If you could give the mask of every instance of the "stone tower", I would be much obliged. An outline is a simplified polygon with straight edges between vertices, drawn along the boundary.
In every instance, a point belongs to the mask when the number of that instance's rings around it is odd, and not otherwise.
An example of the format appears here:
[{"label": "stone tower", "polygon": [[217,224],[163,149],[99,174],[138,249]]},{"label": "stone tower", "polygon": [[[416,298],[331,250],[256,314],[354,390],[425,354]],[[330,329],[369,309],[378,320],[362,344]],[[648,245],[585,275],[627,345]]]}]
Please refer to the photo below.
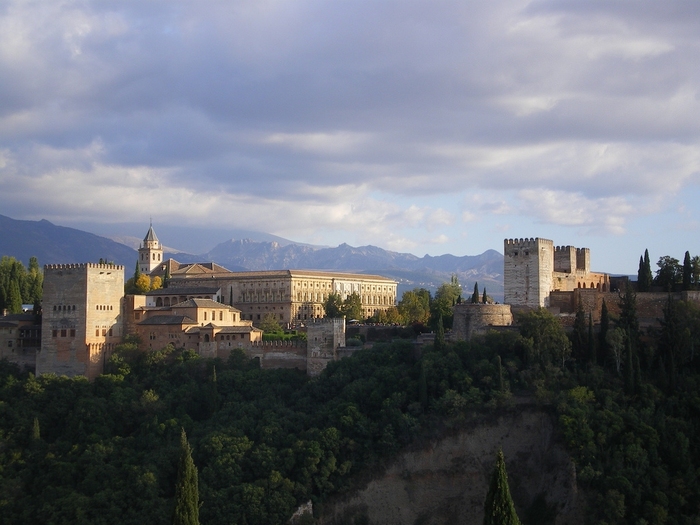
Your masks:
[{"label": "stone tower", "polygon": [[51,373],[70,376],[84,375],[92,380],[103,372],[104,364],[116,344],[120,344],[122,337],[122,300],[124,288],[124,267],[111,264],[78,264],[44,265],[42,333],[41,349],[37,355],[36,364],[36,374]]},{"label": "stone tower", "polygon": [[140,273],[149,274],[162,262],[163,256],[163,249],[151,224],[141,246],[138,250],[139,256],[138,264]]},{"label": "stone tower", "polygon": [[536,238],[524,239],[504,239],[504,302],[508,304],[535,308],[548,306],[550,292],[553,288],[554,256],[554,246],[551,240]]}]

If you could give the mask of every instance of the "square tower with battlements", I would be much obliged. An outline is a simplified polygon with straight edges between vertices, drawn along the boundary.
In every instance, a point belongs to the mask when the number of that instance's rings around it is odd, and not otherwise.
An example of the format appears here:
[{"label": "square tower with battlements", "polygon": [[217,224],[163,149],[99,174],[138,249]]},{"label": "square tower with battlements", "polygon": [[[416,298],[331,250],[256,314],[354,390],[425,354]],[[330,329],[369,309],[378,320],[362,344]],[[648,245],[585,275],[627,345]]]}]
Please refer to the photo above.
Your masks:
[{"label": "square tower with battlements", "polygon": [[548,306],[548,298],[553,285],[554,259],[554,246],[551,240],[537,238],[521,239],[504,239],[504,303],[535,308]]},{"label": "square tower with battlements", "polygon": [[122,338],[122,300],[124,293],[124,267],[119,265],[86,263],[81,264],[44,265],[42,336],[41,349],[37,355],[36,374],[51,373],[70,376],[84,375],[91,380],[103,372],[105,361]]}]

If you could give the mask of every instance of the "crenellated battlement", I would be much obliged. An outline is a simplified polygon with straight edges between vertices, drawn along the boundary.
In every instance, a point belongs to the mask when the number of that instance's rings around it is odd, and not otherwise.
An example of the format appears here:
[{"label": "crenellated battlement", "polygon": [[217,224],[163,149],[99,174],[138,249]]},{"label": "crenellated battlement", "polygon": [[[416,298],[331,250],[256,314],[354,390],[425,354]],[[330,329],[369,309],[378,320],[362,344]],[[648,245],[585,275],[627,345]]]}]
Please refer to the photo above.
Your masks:
[{"label": "crenellated battlement", "polygon": [[504,239],[504,246],[521,247],[532,247],[537,246],[538,243],[543,244],[553,245],[553,241],[547,239],[541,238],[517,238],[513,239]]},{"label": "crenellated battlement", "polygon": [[122,265],[98,263],[69,263],[65,264],[48,264],[44,265],[44,270],[54,270],[77,269],[95,268],[96,269],[124,270],[124,266]]},{"label": "crenellated battlement", "polygon": [[254,341],[249,343],[250,348],[293,348],[295,349],[302,348],[306,349],[307,345],[306,341],[281,341]]},{"label": "crenellated battlement", "polygon": [[567,252],[573,249],[574,249],[574,247],[570,245],[565,245],[567,246],[558,246],[554,247],[555,252],[563,251],[567,251]]}]

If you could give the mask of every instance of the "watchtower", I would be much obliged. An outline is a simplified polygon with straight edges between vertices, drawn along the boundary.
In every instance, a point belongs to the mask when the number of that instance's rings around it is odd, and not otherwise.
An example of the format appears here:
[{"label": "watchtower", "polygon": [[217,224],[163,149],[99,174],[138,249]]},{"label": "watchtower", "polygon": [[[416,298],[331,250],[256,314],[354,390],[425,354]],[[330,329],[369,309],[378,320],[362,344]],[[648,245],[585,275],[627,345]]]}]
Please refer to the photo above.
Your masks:
[{"label": "watchtower", "polygon": [[504,239],[504,303],[535,308],[548,306],[548,299],[553,283],[554,259],[554,250],[553,241],[546,239],[534,238],[522,239]]},{"label": "watchtower", "polygon": [[86,263],[82,264],[44,265],[42,333],[41,348],[36,360],[36,374],[49,373],[71,376],[82,375],[92,379],[103,372],[105,360],[122,338],[122,302],[124,282],[124,267],[119,265]]}]

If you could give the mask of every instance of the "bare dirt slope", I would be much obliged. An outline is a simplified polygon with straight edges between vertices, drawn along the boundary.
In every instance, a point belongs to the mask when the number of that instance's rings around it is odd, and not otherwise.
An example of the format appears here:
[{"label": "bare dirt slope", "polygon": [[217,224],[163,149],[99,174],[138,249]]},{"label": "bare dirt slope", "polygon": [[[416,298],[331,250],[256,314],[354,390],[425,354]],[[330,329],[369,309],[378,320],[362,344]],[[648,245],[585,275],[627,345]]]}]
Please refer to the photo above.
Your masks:
[{"label": "bare dirt slope", "polygon": [[549,508],[556,511],[556,525],[578,525],[583,523],[583,498],[577,491],[574,465],[561,443],[557,442],[554,422],[551,415],[540,409],[522,406],[509,413],[469,429],[431,443],[423,449],[404,452],[382,473],[357,492],[324,504],[320,524],[335,525],[367,523],[375,525],[407,525],[482,524],[483,506],[497,449],[502,448],[505,454],[511,490],[521,520],[532,506],[538,495],[543,495]]}]

